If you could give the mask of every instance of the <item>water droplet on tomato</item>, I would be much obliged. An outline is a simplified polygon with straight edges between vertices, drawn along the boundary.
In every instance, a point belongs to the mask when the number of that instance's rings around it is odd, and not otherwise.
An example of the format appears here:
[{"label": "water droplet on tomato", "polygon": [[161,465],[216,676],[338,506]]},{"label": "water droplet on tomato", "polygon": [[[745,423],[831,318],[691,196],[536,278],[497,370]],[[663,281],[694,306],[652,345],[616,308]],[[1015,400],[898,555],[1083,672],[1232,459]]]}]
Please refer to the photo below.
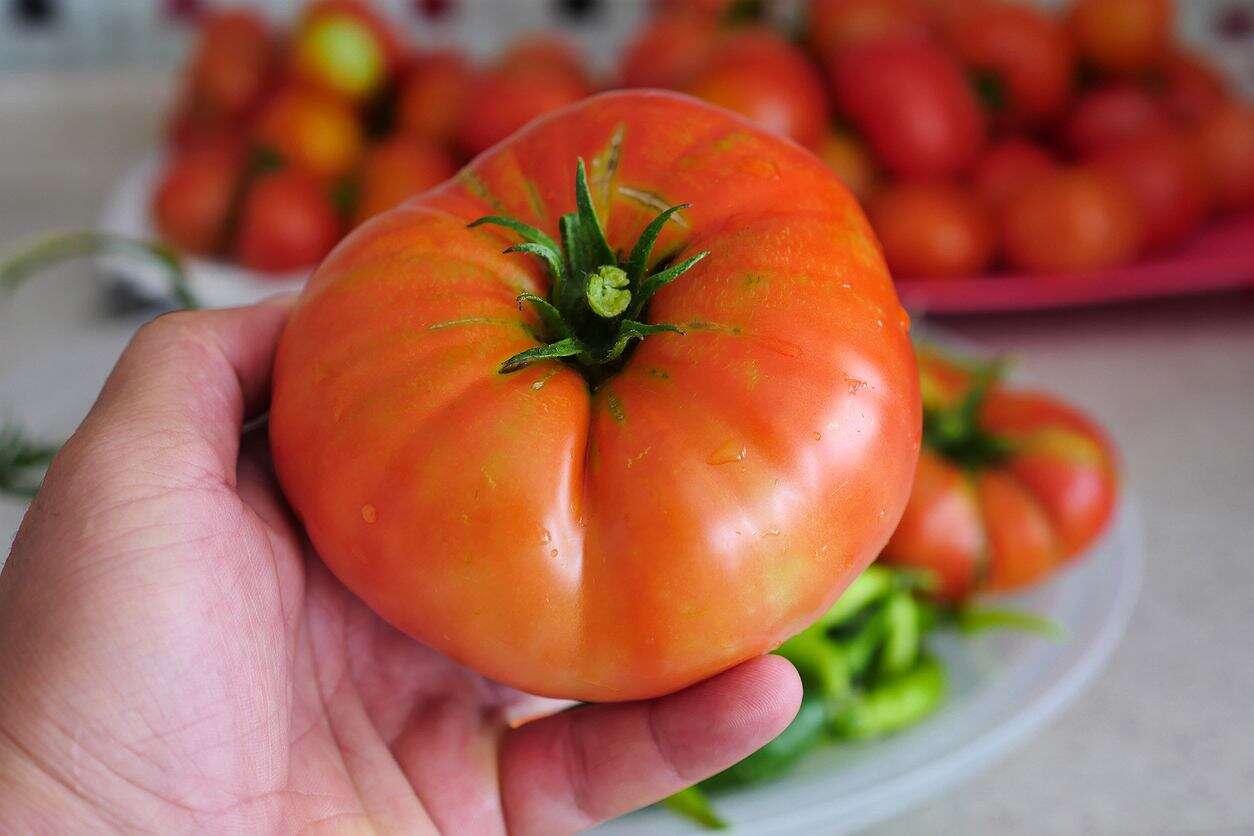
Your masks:
[{"label": "water droplet on tomato", "polygon": [[815,441],[820,441],[822,438],[821,432],[815,431],[812,434]]},{"label": "water droplet on tomato", "polygon": [[376,522],[378,518],[378,513],[376,508],[371,504],[364,504],[361,509],[361,515],[364,521],[369,524],[372,524]]},{"label": "water droplet on tomato", "polygon": [[541,529],[541,544],[549,544],[551,541],[551,535],[550,531],[546,529]]},{"label": "water droplet on tomato", "polygon": [[559,552],[557,549],[551,549],[549,553],[551,557],[555,558],[558,556]]},{"label": "water droplet on tomato", "polygon": [[776,537],[781,535],[780,529],[776,528],[772,528],[762,533],[762,537]]},{"label": "water droplet on tomato", "polygon": [[707,463],[711,465],[720,465],[744,460],[748,452],[744,444],[733,439],[726,442],[711,453],[707,459]]}]

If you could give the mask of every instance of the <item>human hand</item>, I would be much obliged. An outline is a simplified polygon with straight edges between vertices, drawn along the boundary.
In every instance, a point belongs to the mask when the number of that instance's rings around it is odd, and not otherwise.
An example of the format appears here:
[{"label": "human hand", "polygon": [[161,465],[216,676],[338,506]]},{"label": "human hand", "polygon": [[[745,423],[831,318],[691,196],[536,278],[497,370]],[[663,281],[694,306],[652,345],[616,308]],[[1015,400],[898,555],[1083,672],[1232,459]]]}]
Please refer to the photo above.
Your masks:
[{"label": "human hand", "polygon": [[0,831],[193,830],[260,832],[338,830],[555,833],[576,830],[659,799],[739,760],[781,731],[797,708],[801,689],[794,670],[779,657],[761,657],[676,694],[645,702],[582,707],[510,729],[503,713],[524,696],[487,681],[390,628],[347,591],[321,564],[288,513],[269,468],[264,433],[240,434],[246,419],[264,411],[274,347],[288,311],[284,303],[242,309],[168,315],[141,329],[117,365],[90,414],[58,457],[21,527],[0,581]]}]

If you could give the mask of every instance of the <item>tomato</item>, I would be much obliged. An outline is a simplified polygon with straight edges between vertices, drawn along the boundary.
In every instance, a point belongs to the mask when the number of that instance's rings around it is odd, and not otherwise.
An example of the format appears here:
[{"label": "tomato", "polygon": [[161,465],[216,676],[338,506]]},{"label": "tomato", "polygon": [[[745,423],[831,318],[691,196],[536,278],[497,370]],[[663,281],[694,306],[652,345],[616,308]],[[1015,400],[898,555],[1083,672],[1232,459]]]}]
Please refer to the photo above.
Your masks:
[{"label": "tomato", "polygon": [[989,207],[1000,209],[1018,192],[1040,176],[1054,171],[1059,165],[1050,152],[1040,145],[1025,138],[1011,137],[992,144],[977,163],[972,175],[972,180],[977,192]]},{"label": "tomato", "polygon": [[1074,0],[1070,14],[1070,26],[1082,58],[1101,71],[1118,74],[1131,74],[1150,69],[1162,58],[1171,39],[1174,22],[1173,0]]},{"label": "tomato", "polygon": [[828,132],[817,148],[816,153],[836,174],[841,180],[860,201],[864,201],[871,196],[876,186],[879,175],[875,161],[863,141],[848,131],[833,130]]},{"label": "tomato", "polygon": [[228,217],[242,176],[243,156],[238,145],[215,143],[191,147],[173,156],[166,165],[152,197],[151,212],[154,223],[162,239],[186,251],[199,254],[209,254],[219,251],[226,241]]},{"label": "tomato", "polygon": [[806,13],[807,39],[817,54],[826,56],[859,42],[886,37],[925,37],[929,31],[929,16],[918,0],[810,0]]},{"label": "tomato", "polygon": [[715,21],[704,15],[676,11],[660,14],[646,22],[627,43],[621,54],[618,72],[619,83],[625,87],[644,87],[678,89],[689,80],[706,59],[718,37],[719,29]]},{"label": "tomato", "polygon": [[1167,121],[1161,104],[1145,90],[1135,86],[1122,84],[1099,89],[1087,94],[1079,100],[1062,129],[1063,140],[1072,151],[1081,155],[1094,153],[1102,148],[1166,125]]},{"label": "tomato", "polygon": [[285,162],[301,167],[326,178],[334,178],[347,173],[358,163],[363,145],[362,129],[355,111],[351,107],[336,99],[313,91],[293,88],[280,93],[261,114],[255,132],[255,142],[278,154]]},{"label": "tomato", "polygon": [[1115,508],[1119,481],[1114,449],[1107,437],[1095,424],[1069,406],[1041,393],[1006,389],[993,382],[986,390],[968,371],[926,347],[918,352],[925,421],[924,441],[912,494],[903,517],[880,558],[887,563],[930,570],[939,579],[938,598],[955,601],[981,590],[1004,591],[1039,582],[1084,551],[1106,529]]},{"label": "tomato", "polygon": [[498,68],[487,70],[477,74],[469,89],[458,134],[460,146],[466,154],[473,156],[496,144],[533,119],[583,98],[593,92],[580,77],[572,76],[549,67],[538,66],[507,71]]},{"label": "tomato", "polygon": [[455,141],[459,124],[463,118],[464,108],[473,80],[473,71],[467,58],[459,51],[445,50],[420,56],[413,64],[399,90],[397,104],[397,122],[399,131],[449,145]]},{"label": "tomato", "polygon": [[1139,253],[1145,237],[1145,222],[1135,198],[1126,185],[1105,172],[1086,167],[1061,169],[1033,180],[1032,187],[1021,191],[1010,199],[1002,215],[1002,241],[1006,257],[1013,266],[1032,272],[1062,272],[1091,270],[1118,266],[1131,262]]},{"label": "tomato", "polygon": [[1075,72],[1074,48],[1065,27],[1043,11],[1024,5],[1006,2],[989,2],[977,13],[959,16],[949,28],[949,40],[963,62],[974,71],[1000,120],[1015,126],[1031,126],[1046,123],[1063,111],[1071,99]]},{"label": "tomato", "polygon": [[1200,55],[1176,50],[1169,54],[1157,71],[1155,79],[1160,86],[1160,98],[1167,112],[1177,119],[1186,122],[1195,122],[1207,114],[1223,106],[1230,99],[1227,83],[1223,76]]},{"label": "tomato", "polygon": [[985,141],[985,121],[959,64],[940,47],[922,41],[903,39],[883,39],[857,44],[840,52],[829,65],[838,109],[860,130],[887,169],[904,177],[941,177],[957,173],[975,160]]},{"label": "tomato", "polygon": [[996,242],[995,226],[986,206],[972,191],[959,185],[940,182],[903,182],[891,186],[877,194],[868,207],[868,215],[879,239],[892,274],[898,278],[937,278],[978,275],[985,270],[993,258]]},{"label": "tomato", "polygon": [[1146,245],[1151,246],[1165,246],[1177,243],[1197,230],[1205,220],[1209,207],[1209,188],[1200,155],[1195,146],[1177,131],[1159,130],[1130,139],[1107,148],[1095,155],[1092,159],[1125,183],[1139,204],[1146,226]]},{"label": "tomato", "polygon": [[251,186],[242,204],[233,255],[243,267],[263,272],[280,273],[314,265],[327,254],[343,234],[342,224],[325,186],[318,178],[297,169],[288,167],[259,177]]},{"label": "tomato", "polygon": [[1232,102],[1203,117],[1196,126],[1194,136],[1216,206],[1223,209],[1240,209],[1254,206],[1254,109],[1244,103]]},{"label": "tomato", "polygon": [[401,44],[385,19],[367,3],[360,0],[318,0],[306,7],[294,31],[291,49],[292,74],[304,82],[354,102],[364,101],[382,88],[400,60]]},{"label": "tomato", "polygon": [[[906,317],[861,211],[841,183],[812,155],[717,108],[671,92],[623,91],[596,96],[535,123],[471,163],[461,176],[355,230],[315,272],[295,308],[277,351],[270,419],[272,450],[282,487],[327,565],[390,624],[495,680],[537,694],[588,700],[635,700],[672,691],[769,650],[813,621],[886,543],[909,492],[920,429],[917,377]],[[669,264],[688,271],[659,291],[640,315],[648,324],[680,323],[684,333],[654,333],[608,366],[596,362],[626,325],[611,314],[648,299],[641,276]],[[515,301],[521,294],[551,294],[544,259],[503,249],[521,239],[501,222],[467,228],[484,214],[505,215],[543,231],[526,237],[569,277],[551,295],[571,338]],[[652,217],[679,200],[692,204],[662,228],[651,258],[623,261]],[[571,183],[579,157],[591,167],[582,213],[568,216],[563,254],[543,243],[574,205]],[[568,352],[578,342],[588,354],[522,365],[519,351]]]},{"label": "tomato", "polygon": [[685,86],[686,92],[739,113],[767,129],[788,137],[807,147],[815,147],[825,132],[829,118],[828,103],[821,76],[801,51],[776,34],[766,29],[753,29],[734,34],[721,41]]},{"label": "tomato", "polygon": [[200,24],[198,40],[188,67],[187,85],[190,108],[215,119],[238,119],[256,105],[269,83],[272,69],[274,49],[269,29],[263,18],[253,12],[235,9],[208,13]]},{"label": "tomato", "polygon": [[395,206],[412,196],[435,186],[452,176],[456,171],[456,164],[446,149],[430,140],[415,136],[397,135],[383,141],[367,151],[361,168],[358,199],[355,216],[358,223]]},{"label": "tomato", "polygon": [[526,71],[536,67],[544,67],[566,76],[578,79],[589,89],[595,87],[588,73],[586,61],[571,43],[558,35],[547,32],[536,32],[517,37],[498,57],[498,67],[507,72],[519,70]]}]

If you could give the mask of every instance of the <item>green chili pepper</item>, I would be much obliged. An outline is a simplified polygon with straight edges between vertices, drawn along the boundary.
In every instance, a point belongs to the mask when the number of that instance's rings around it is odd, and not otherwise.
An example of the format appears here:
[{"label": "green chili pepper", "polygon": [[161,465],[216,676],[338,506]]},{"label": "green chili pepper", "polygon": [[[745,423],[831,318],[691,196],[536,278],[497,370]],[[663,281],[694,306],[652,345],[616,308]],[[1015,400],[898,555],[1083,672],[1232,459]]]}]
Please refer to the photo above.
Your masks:
[{"label": "green chili pepper", "polygon": [[785,642],[775,652],[787,659],[796,667],[808,692],[831,703],[844,698],[849,694],[851,682],[849,669],[844,655],[839,646],[828,638],[823,630],[813,626]]},{"label": "green chili pepper", "polygon": [[1010,629],[1033,634],[1055,641],[1063,641],[1067,635],[1065,628],[1051,620],[1035,614],[1011,609],[964,606],[956,610],[954,614],[958,628],[964,633],[971,634],[993,629]]},{"label": "green chili pepper", "polygon": [[884,642],[878,657],[878,671],[881,676],[891,677],[904,673],[913,666],[919,654],[921,637],[918,610],[913,594],[899,590],[888,597],[883,606],[882,613],[884,625]]},{"label": "green chili pepper", "polygon": [[827,629],[843,624],[849,621],[863,609],[891,592],[894,587],[895,572],[886,567],[873,564],[869,567],[851,583],[827,612],[816,621],[816,626]]},{"label": "green chili pepper", "polygon": [[943,700],[946,685],[943,669],[933,657],[923,655],[912,669],[900,675],[884,681],[851,702],[844,712],[833,720],[833,731],[840,738],[863,740],[883,736],[912,725],[937,708]]},{"label": "green chili pepper", "polygon": [[663,804],[671,810],[690,819],[708,829],[716,830],[725,829],[728,825],[714,810],[705,792],[697,786],[692,786],[678,792],[663,800]]},{"label": "green chili pepper", "polygon": [[859,683],[865,680],[870,671],[871,665],[881,647],[886,628],[882,610],[873,613],[852,635],[840,639],[836,642],[844,659],[852,682]]},{"label": "green chili pepper", "polygon": [[701,788],[718,789],[743,786],[771,779],[785,772],[803,756],[824,740],[828,713],[823,700],[806,692],[795,719],[779,736],[745,759],[701,783]]}]

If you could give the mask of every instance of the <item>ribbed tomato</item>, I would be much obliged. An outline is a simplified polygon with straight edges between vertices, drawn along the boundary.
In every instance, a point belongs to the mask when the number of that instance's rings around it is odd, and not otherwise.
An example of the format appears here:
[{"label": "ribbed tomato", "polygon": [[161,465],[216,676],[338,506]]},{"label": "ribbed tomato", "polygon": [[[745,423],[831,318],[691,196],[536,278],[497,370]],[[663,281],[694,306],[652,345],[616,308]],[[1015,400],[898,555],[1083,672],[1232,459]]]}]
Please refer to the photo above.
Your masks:
[{"label": "ribbed tomato", "polygon": [[954,601],[979,590],[1000,591],[1018,588],[1041,580],[1084,551],[1104,531],[1112,515],[1118,491],[1118,473],[1113,446],[1097,426],[1071,407],[1042,393],[1001,388],[989,367],[976,373],[925,347],[918,352],[924,413],[924,444],[908,506],[881,559],[889,563],[929,570],[937,575],[939,597]]},{"label": "ribbed tomato", "polygon": [[391,624],[494,679],[533,693],[590,700],[635,699],[670,692],[774,647],[818,616],[886,543],[909,493],[920,433],[918,382],[907,322],[866,221],[850,194],[818,159],[736,117],[675,93],[631,91],[603,94],[537,121],[470,164],[455,180],[357,228],[316,271],[291,317],[277,354],[270,425],[275,465],[286,494],[328,567]]}]

